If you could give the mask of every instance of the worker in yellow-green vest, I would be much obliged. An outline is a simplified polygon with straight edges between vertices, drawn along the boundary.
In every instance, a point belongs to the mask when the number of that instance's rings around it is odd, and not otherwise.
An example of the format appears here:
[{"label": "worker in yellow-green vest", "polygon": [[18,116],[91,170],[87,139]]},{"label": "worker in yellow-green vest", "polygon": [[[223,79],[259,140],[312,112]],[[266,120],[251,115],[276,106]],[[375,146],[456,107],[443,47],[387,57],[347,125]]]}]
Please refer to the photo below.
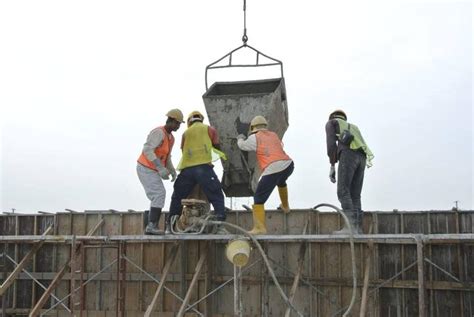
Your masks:
[{"label": "worker in yellow-green vest", "polygon": [[[362,217],[361,194],[364,178],[365,167],[371,167],[374,156],[365,141],[359,129],[356,125],[347,122],[347,116],[343,110],[336,110],[330,114],[329,119],[326,125],[327,152],[331,166],[329,176],[332,183],[336,183],[336,178],[335,163],[339,162],[337,177],[337,195],[343,210],[355,232],[353,233],[362,233]],[[349,228],[345,226],[341,230],[333,232],[333,234],[349,234]]]},{"label": "worker in yellow-green vest", "polygon": [[[189,128],[183,133],[181,145],[182,153],[182,158],[177,168],[180,172],[174,184],[174,190],[172,197],[170,208],[170,218],[181,215],[182,211],[181,200],[187,197],[191,192],[196,184],[199,184],[213,207],[217,221],[225,221],[226,217],[226,211],[224,201],[224,195],[222,190],[222,186],[213,168],[212,162],[221,158],[226,159],[224,154],[220,150],[219,139],[216,129],[203,123],[205,117],[198,111],[193,111],[188,117],[187,123]],[[223,226],[219,226],[216,231],[219,235],[228,233]],[[167,232],[171,232],[169,220],[166,226]]]}]

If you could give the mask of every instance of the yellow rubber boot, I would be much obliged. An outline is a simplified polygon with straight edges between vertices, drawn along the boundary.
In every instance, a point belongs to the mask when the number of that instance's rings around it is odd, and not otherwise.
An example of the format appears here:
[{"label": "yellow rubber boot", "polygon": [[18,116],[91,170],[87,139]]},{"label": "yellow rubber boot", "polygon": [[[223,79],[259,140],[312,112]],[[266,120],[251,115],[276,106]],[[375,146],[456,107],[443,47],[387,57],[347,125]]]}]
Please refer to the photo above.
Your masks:
[{"label": "yellow rubber boot", "polygon": [[253,208],[253,218],[254,226],[252,230],[248,232],[253,235],[266,234],[266,231],[267,233],[265,222],[265,214],[264,205],[262,204],[256,204],[252,206]]},{"label": "yellow rubber boot", "polygon": [[288,201],[288,190],[287,186],[283,187],[278,187],[279,196],[281,201],[281,203],[279,207],[279,209],[283,210],[285,213],[289,213],[290,211],[290,209]]}]

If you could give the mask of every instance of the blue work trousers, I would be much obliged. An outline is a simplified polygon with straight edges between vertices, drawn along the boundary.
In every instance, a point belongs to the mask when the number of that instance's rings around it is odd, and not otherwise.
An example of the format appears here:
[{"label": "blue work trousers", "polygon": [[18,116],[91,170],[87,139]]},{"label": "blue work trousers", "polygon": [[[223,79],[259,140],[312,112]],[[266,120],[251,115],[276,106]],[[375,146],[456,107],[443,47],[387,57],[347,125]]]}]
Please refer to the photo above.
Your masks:
[{"label": "blue work trousers", "polygon": [[221,184],[211,165],[207,164],[200,165],[189,167],[182,170],[178,176],[174,184],[174,190],[171,201],[170,210],[170,217],[177,215],[181,215],[182,209],[181,200],[187,198],[196,184],[199,184],[213,207],[217,217],[217,220],[222,221],[226,220],[224,197]]},{"label": "blue work trousers", "polygon": [[254,204],[265,204],[272,192],[276,186],[281,187],[287,187],[286,181],[293,172],[294,168],[294,161],[285,169],[277,173],[262,176],[258,184],[254,197]]}]

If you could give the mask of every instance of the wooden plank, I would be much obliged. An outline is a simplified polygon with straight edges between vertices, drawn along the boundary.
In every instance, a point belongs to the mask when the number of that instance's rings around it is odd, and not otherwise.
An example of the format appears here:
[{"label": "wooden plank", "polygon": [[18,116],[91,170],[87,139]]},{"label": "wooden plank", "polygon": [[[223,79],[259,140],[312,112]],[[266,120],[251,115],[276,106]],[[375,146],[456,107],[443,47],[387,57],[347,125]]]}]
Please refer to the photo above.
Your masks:
[{"label": "wooden plank", "polygon": [[[128,213],[123,216],[122,234],[134,234],[139,235],[143,234],[143,221],[142,217],[143,213]],[[124,300],[125,304],[125,310],[128,307],[136,307],[142,310],[141,299],[141,293],[142,291],[140,287],[141,281],[137,285],[128,283],[122,283],[125,287],[125,296]],[[142,252],[142,244],[135,244],[131,245],[126,243],[124,251],[128,259],[130,259],[140,267],[142,267],[142,261],[141,256]],[[139,272],[138,268],[132,265],[123,264],[126,265],[126,270],[123,271],[123,274]]]},{"label": "wooden plank", "polygon": [[[298,259],[297,261],[298,265],[297,272],[294,278],[294,279],[288,298],[289,302],[292,303],[297,290],[300,278],[303,270],[304,264],[304,260],[306,252],[307,244],[303,243],[300,247]],[[285,313],[285,317],[290,317],[290,313],[291,311],[290,307],[288,307]],[[308,226],[308,222],[306,222],[305,226],[304,226],[302,234],[304,235],[306,233]]]},{"label": "wooden plank", "polygon": [[79,255],[74,251],[78,248],[80,248],[80,243],[79,246],[73,238],[70,249],[71,259],[69,267],[70,269],[70,277],[71,275],[70,284],[70,290],[71,294],[70,301],[70,309],[73,313],[73,315],[76,310],[78,304],[80,300],[80,296],[77,294],[76,287],[76,271],[78,267],[78,259]]},{"label": "wooden plank", "polygon": [[235,265],[233,266],[234,270],[234,277],[233,275],[234,281],[234,317],[236,316],[238,317],[242,317],[242,304],[241,283],[241,279],[239,275],[240,271],[238,266]]},{"label": "wooden plank", "polygon": [[[52,281],[41,297],[37,302],[33,308],[29,315],[30,317],[37,316],[39,312],[46,302],[52,292],[56,287],[59,283],[69,267],[71,261],[68,261],[59,271],[53,279]],[[90,236],[94,234],[97,230],[103,223],[103,218],[91,229],[87,235]],[[80,249],[76,247],[75,251],[76,253],[80,251]]]},{"label": "wooden plank", "polygon": [[418,276],[418,296],[419,316],[422,317],[426,317],[425,296],[425,288],[424,281],[425,283],[424,274],[424,261],[423,248],[423,244],[421,240],[417,240],[417,254]]},{"label": "wooden plank", "polygon": [[[41,247],[44,243],[44,241],[41,241],[37,242],[21,261],[20,261],[18,265],[2,284],[0,287],[0,296],[2,296],[5,292],[12,284],[15,280],[18,275],[28,263],[29,261]],[[53,229],[53,225],[51,225],[43,234],[42,236],[46,236]]]},{"label": "wooden plank", "polygon": [[371,261],[370,260],[370,255],[372,254],[373,248],[373,243],[369,243],[367,247],[367,253],[365,260],[364,275],[364,279],[362,292],[361,305],[359,317],[365,317],[366,315],[367,306],[368,298],[367,293],[369,284],[370,266]]},{"label": "wooden plank", "polygon": [[[206,265],[207,269],[205,277],[204,290],[206,294],[210,293],[213,289],[214,285],[213,281],[215,273],[214,258],[216,253],[215,250],[216,246],[214,242],[209,242],[209,245],[207,249],[207,261]],[[212,296],[205,301],[204,306],[204,314],[207,316],[212,316],[214,311],[213,296]]]},{"label": "wooden plank", "polygon": [[206,258],[207,254],[206,252],[202,252],[202,253],[198,262],[196,266],[195,272],[192,280],[188,288],[188,290],[181,306],[178,312],[177,317],[183,317],[186,310],[186,307],[188,303],[192,293],[194,285],[195,285],[200,274]]},{"label": "wooden plank", "polygon": [[151,303],[149,305],[144,315],[144,317],[150,317],[151,315],[159,295],[166,281],[166,278],[170,268],[177,254],[177,252],[179,248],[179,243],[175,243],[163,270],[161,277],[161,279],[154,296]]},{"label": "wooden plank", "polygon": [[[263,278],[262,295],[262,316],[269,316],[270,312],[270,295],[269,286],[270,284],[269,279],[269,274],[268,269],[264,262],[262,260],[262,273],[261,273]],[[269,247],[268,243],[263,243],[262,247],[265,253],[268,254],[268,251]]]}]

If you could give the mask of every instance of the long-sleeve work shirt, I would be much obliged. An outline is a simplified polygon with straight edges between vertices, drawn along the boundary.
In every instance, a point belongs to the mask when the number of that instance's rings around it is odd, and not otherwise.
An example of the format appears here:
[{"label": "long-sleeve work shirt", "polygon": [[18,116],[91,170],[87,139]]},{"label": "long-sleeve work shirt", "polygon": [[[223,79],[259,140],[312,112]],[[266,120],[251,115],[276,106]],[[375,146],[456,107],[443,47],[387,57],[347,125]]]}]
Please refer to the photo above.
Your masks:
[{"label": "long-sleeve work shirt", "polygon": [[[164,134],[162,129],[159,127],[151,131],[147,137],[147,139],[143,147],[143,152],[146,157],[149,161],[153,161],[157,159],[155,152],[156,148],[160,147],[165,137],[169,137]],[[166,166],[170,171],[175,169],[172,162],[171,157],[171,153],[169,153],[167,161]]]}]

